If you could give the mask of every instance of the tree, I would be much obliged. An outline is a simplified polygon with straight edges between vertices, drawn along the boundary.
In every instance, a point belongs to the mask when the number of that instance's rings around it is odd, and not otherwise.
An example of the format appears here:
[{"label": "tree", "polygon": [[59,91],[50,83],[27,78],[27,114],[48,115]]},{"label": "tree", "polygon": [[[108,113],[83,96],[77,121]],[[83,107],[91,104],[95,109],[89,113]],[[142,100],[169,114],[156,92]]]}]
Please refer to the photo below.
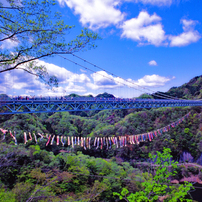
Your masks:
[{"label": "tree", "polygon": [[67,41],[65,38],[65,33],[71,31],[74,26],[70,26],[65,24],[61,17],[60,13],[52,11],[56,5],[55,0],[6,0],[8,7],[4,4],[0,3],[0,73],[7,72],[16,69],[21,69],[31,74],[35,75],[50,85],[53,84],[57,84],[57,80],[54,76],[49,77],[45,66],[37,65],[37,60],[48,56],[52,56],[56,54],[71,54],[82,49],[95,47],[94,41],[99,38],[97,34],[86,29],[81,30],[81,33],[75,39]]},{"label": "tree", "polygon": [[184,199],[188,192],[192,187],[192,183],[185,182],[184,184],[178,185],[180,184],[175,185],[171,184],[170,179],[171,177],[175,175],[176,171],[172,172],[169,170],[176,168],[178,162],[171,161],[172,157],[170,153],[172,151],[168,148],[164,148],[163,153],[158,152],[158,150],[156,155],[151,155],[151,152],[149,155],[150,159],[156,163],[153,165],[154,171],[154,176],[150,173],[143,173],[145,180],[142,184],[143,190],[135,193],[134,194],[132,193],[128,196],[127,196],[129,192],[126,188],[123,189],[121,193],[114,192],[114,195],[118,195],[120,199],[126,198],[125,199],[129,202],[133,202],[138,201],[136,202],[149,201],[147,202],[153,201],[157,201],[160,199],[164,201],[169,201],[173,202],[182,201],[193,201],[188,199]]},{"label": "tree", "polygon": [[5,189],[1,187],[0,190],[0,201],[9,202],[13,202],[17,201],[15,200],[15,196],[14,193],[13,193],[10,191],[5,191]]}]

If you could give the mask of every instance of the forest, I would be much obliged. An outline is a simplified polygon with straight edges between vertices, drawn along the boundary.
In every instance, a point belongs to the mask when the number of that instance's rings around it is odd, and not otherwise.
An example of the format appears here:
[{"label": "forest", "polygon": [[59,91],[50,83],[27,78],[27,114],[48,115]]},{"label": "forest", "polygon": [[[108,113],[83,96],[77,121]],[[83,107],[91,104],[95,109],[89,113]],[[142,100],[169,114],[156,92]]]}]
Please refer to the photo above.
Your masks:
[{"label": "forest", "polygon": [[[9,130],[4,135],[1,131],[0,156],[0,201],[97,201],[146,201],[145,198],[137,197],[139,193],[145,194],[148,186],[146,182],[153,184],[158,175],[158,168],[152,168],[151,164],[155,162],[154,155],[158,159],[162,153],[166,153],[166,159],[172,159],[171,167],[166,171],[171,175],[164,175],[170,180],[162,183],[167,184],[174,180],[180,181],[196,175],[202,182],[202,162],[200,161],[202,149],[202,106],[200,107],[186,107],[119,110],[108,110],[89,112],[71,112],[32,114],[0,115],[0,128],[4,130]],[[173,96],[183,99],[202,99],[202,75],[194,78],[186,84],[179,87],[172,88],[164,94]],[[191,187],[191,185],[186,183],[182,185],[179,184],[173,185],[157,192],[151,196],[145,195],[149,201],[171,201],[170,200],[168,193],[175,193],[180,190],[184,190],[187,195],[185,200],[190,201],[187,187]],[[161,133],[157,133],[151,137],[143,135],[153,133],[159,129],[163,129]],[[184,153],[188,153],[191,158],[184,161],[183,157]],[[111,148],[107,147],[106,142],[110,136]],[[134,136],[140,137],[137,142],[129,138]],[[58,144],[56,137],[63,137],[63,141]],[[83,140],[87,142],[85,147],[78,142]],[[125,137],[126,143],[122,144],[120,137]],[[74,145],[68,143],[68,137],[71,141],[72,136]],[[98,137],[100,141],[98,146],[95,145],[95,138],[98,143]],[[185,164],[183,163],[198,162],[198,164]],[[155,94],[149,96],[155,99]],[[16,141],[14,141],[13,134],[15,134]],[[159,168],[164,169],[161,165],[160,161]],[[176,166],[177,161],[182,164]],[[173,197],[172,201],[179,201]],[[140,97],[148,97],[146,94]],[[135,194],[127,198],[131,193]],[[153,196],[153,200],[148,198]],[[117,146],[117,137],[119,141]],[[107,96],[106,92],[103,96]],[[51,138],[55,135],[55,139]]]}]

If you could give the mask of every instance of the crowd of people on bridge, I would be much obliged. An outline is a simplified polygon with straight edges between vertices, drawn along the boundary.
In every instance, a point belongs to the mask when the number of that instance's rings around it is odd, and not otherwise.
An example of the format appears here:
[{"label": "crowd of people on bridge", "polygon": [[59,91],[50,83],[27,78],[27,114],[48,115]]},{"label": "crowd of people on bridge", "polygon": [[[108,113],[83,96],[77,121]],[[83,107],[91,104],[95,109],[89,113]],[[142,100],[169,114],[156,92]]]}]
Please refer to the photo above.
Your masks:
[{"label": "crowd of people on bridge", "polygon": [[[7,101],[11,100],[16,101],[25,101],[30,100],[35,101],[33,100],[44,101],[120,101],[129,102],[137,100],[141,100],[148,101],[154,100],[156,99],[146,98],[148,99],[134,98],[127,98],[107,97],[88,97],[82,96],[75,97],[69,96],[44,96],[40,95],[42,96],[10,96],[12,97],[6,96],[2,96],[0,97],[0,101]],[[161,100],[165,101],[168,99],[163,99]],[[171,101],[173,100],[169,99],[167,100]]]},{"label": "crowd of people on bridge", "polygon": [[63,100],[64,101],[83,101],[81,100],[88,101],[104,101],[102,100],[111,101],[132,101],[137,99],[135,98],[119,98],[113,97],[113,98],[95,97],[78,97],[60,96],[43,96],[45,97],[39,96],[14,96],[10,97],[6,96],[8,97],[1,97],[0,99],[3,100],[23,101],[28,100],[46,100],[59,101]]}]

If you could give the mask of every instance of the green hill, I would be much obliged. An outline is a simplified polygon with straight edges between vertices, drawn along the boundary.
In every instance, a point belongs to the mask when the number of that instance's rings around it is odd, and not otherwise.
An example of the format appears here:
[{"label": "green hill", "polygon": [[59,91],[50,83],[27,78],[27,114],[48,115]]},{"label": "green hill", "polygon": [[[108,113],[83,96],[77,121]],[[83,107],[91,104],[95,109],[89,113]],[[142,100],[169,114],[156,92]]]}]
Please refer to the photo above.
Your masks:
[{"label": "green hill", "polygon": [[[161,92],[160,93],[165,95],[174,97],[178,98],[187,99],[202,99],[202,74],[201,76],[197,76],[192,79],[187,83],[186,83],[179,87],[173,87],[165,93]],[[160,98],[156,95],[159,93],[155,93],[151,95],[155,98]]]}]

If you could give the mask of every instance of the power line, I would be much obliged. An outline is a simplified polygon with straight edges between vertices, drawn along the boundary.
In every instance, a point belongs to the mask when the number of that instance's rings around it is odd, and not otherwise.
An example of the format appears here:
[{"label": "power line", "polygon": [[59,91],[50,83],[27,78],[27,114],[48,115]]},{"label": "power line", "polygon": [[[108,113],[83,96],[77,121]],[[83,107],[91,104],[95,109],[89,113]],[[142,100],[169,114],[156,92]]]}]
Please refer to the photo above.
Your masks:
[{"label": "power line", "polygon": [[[75,64],[76,65],[77,65],[94,73],[98,74],[112,81],[114,81],[114,79],[112,79],[106,76],[91,69],[85,66],[73,61],[74,60],[71,60],[61,55],[57,55],[65,59],[66,60],[67,60]],[[119,81],[116,81],[116,82],[126,86],[129,86],[124,83]],[[144,94],[145,92],[145,91],[135,88],[135,89],[143,92]],[[119,77],[119,78],[123,79],[120,77]]]},{"label": "power line", "polygon": [[[115,76],[121,79],[126,82],[130,83],[139,87],[140,88],[141,88],[154,92],[156,92],[144,87],[142,87],[139,85],[122,78],[114,74],[109,72],[110,71],[106,71],[102,68],[98,67],[98,66],[93,64],[93,63],[88,62],[88,61],[81,58],[73,54],[72,55],[77,57],[85,62],[86,62],[106,72],[112,74],[110,75]],[[100,75],[112,81],[114,81],[114,79],[109,78],[109,77],[99,73],[87,67],[67,58],[65,56],[59,55],[57,56],[59,56],[70,62],[74,63],[74,64],[79,66],[92,72]],[[158,93],[163,95],[155,95],[161,98],[172,99],[176,99],[176,98],[171,96],[165,95],[161,93]],[[133,86],[129,86],[131,88],[133,88],[144,93],[146,92],[146,91],[136,88]],[[118,83],[119,83],[128,87],[128,86],[128,85],[122,82],[118,81],[115,82]]]},{"label": "power line", "polygon": [[[170,99],[174,99],[172,98],[176,99],[175,97],[163,94],[159,92],[156,92],[148,88],[144,87],[141,86],[135,83],[122,78],[117,75],[112,73],[112,72],[106,70],[88,61],[72,53],[71,53],[73,56],[81,60],[82,60],[87,63],[101,70],[106,72],[107,73],[111,74],[113,76],[118,77],[122,79],[127,82],[137,86],[140,88],[142,88],[146,90],[148,90],[154,93],[158,93],[158,94],[163,96],[159,96],[160,97],[165,96],[163,97]],[[159,95],[155,95],[157,96]],[[165,97],[166,96],[168,97]]]}]

